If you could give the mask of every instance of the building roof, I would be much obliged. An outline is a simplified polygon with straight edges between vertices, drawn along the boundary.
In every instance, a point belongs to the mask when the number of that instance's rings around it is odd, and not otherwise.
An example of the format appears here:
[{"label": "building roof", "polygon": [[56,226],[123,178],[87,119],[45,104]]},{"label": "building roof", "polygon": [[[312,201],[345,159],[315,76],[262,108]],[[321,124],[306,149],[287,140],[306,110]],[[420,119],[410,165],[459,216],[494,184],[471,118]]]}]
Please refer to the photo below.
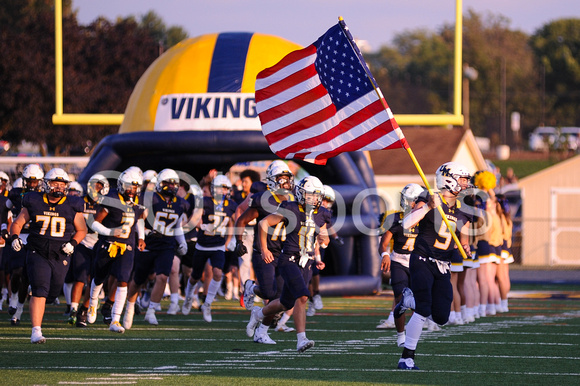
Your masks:
[{"label": "building roof", "polygon": [[[451,129],[435,127],[425,128],[402,128],[403,132],[415,157],[425,174],[434,174],[436,169],[444,163],[452,160],[468,130],[461,128],[455,128]],[[395,149],[391,150],[386,150],[370,151],[370,156],[375,175],[412,175],[417,174],[417,170],[408,153],[405,149]]]}]

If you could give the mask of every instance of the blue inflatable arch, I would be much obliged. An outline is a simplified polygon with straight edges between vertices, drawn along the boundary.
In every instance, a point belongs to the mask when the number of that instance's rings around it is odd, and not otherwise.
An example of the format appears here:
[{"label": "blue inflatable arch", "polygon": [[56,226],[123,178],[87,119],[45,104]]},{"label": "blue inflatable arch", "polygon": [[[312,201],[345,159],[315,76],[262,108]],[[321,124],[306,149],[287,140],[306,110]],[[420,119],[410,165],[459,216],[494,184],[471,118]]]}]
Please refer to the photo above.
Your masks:
[{"label": "blue inflatable arch", "polygon": [[[121,171],[133,165],[138,166],[143,170],[170,168],[188,173],[198,181],[212,169],[226,171],[236,163],[263,160],[273,160],[277,158],[270,150],[261,131],[240,130],[234,133],[213,131],[149,132],[134,132],[111,135],[103,139],[95,149],[87,166],[79,177],[79,181],[84,185],[93,173],[105,170],[114,170]],[[355,224],[364,224],[366,228],[378,229],[379,200],[377,196],[370,196],[357,205],[357,214],[353,216],[352,209],[356,197],[362,191],[376,188],[373,171],[362,151],[342,154],[329,160],[325,167],[304,162],[298,162],[307,172],[320,178],[323,183],[331,186],[345,199],[346,211],[343,224],[338,233],[345,241],[345,245],[339,248],[332,242],[327,250],[325,257],[327,268],[321,272],[320,292],[324,295],[366,295],[379,292],[381,285],[380,263],[378,253],[378,236],[362,234]]]}]

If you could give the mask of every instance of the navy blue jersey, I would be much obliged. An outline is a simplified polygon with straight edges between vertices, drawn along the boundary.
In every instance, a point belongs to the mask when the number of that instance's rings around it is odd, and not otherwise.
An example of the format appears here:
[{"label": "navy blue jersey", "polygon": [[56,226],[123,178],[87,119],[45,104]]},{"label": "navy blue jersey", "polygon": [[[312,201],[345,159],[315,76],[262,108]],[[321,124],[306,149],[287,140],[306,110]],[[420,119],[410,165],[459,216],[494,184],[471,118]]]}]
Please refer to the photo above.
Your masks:
[{"label": "navy blue jersey", "polygon": [[[193,193],[188,193],[184,198],[187,205],[186,215],[189,220],[193,214],[195,209],[199,209],[202,205],[203,197],[196,197]],[[184,229],[185,233],[186,240],[190,240],[197,239],[198,235],[198,230],[196,227],[192,227],[191,224],[187,224],[189,228]]]},{"label": "navy blue jersey", "polygon": [[[254,193],[250,199],[249,207],[258,210],[258,217],[256,218],[255,233],[257,236],[258,232],[259,222],[268,215],[275,212],[282,201],[280,198],[272,194],[270,190]],[[267,248],[276,257],[279,255],[282,249],[282,244],[286,239],[286,230],[284,222],[281,222],[268,231],[267,244]],[[260,251],[259,237],[254,237],[254,249]],[[294,197],[290,196],[289,201],[293,201]]]},{"label": "navy blue jersey", "polygon": [[137,220],[141,217],[145,209],[144,207],[138,204],[138,198],[135,202],[127,201],[116,191],[112,191],[101,201],[101,207],[107,210],[108,214],[103,220],[101,224],[110,229],[121,228],[123,232],[120,237],[99,235],[99,239],[104,241],[124,243],[135,246],[135,237],[137,224]]},{"label": "navy blue jersey", "polygon": [[188,204],[180,197],[173,197],[168,203],[162,195],[156,192],[153,196],[148,215],[147,222],[151,227],[152,231],[146,236],[145,241],[148,250],[161,250],[172,249],[176,247],[175,234],[175,229],[179,227],[179,223],[183,214],[185,214],[188,208]]},{"label": "navy blue jersey", "polygon": [[[430,257],[445,261],[451,261],[452,255],[455,245],[452,236],[436,208],[429,211],[419,223],[418,228],[419,233],[416,239],[414,251],[425,257]],[[465,213],[460,209],[461,205],[459,200],[456,201],[456,205],[450,208],[443,199],[441,206],[451,226],[457,230],[457,235],[464,225],[470,221],[472,216]],[[421,195],[416,202],[423,202],[427,203],[429,199],[427,195]]]},{"label": "navy blue jersey", "polygon": [[24,195],[22,202],[22,207],[27,209],[30,219],[29,233],[32,238],[36,237],[58,241],[69,241],[75,232],[74,219],[77,213],[82,213],[84,209],[82,201],[77,198],[63,197],[56,203],[49,203],[47,194],[36,192],[31,192]]},{"label": "navy blue jersey", "polygon": [[283,201],[276,212],[284,216],[283,222],[286,227],[286,239],[283,243],[282,248],[282,253],[286,255],[305,255],[314,256],[314,244],[321,227],[326,224],[328,229],[331,222],[331,212],[325,208],[320,207],[309,216],[305,212],[302,206],[297,201]]},{"label": "navy blue jersey", "polygon": [[237,205],[233,200],[227,199],[220,203],[216,201],[211,197],[203,197],[203,207],[202,224],[210,226],[211,230],[203,230],[199,232],[198,237],[197,245],[206,248],[210,248],[224,246],[227,235],[226,232],[232,216],[235,212]]},{"label": "navy blue jersey", "polygon": [[8,198],[6,195],[2,194],[0,196],[0,224],[6,224],[7,222],[9,209],[7,208],[7,204]]},{"label": "navy blue jersey", "polygon": [[87,234],[81,243],[87,247],[87,248],[92,249],[96,243],[98,238],[98,234],[92,230],[91,226],[94,221],[96,215],[100,209],[99,202],[93,201],[88,195],[83,198],[84,209],[83,213],[87,226]]},{"label": "navy blue jersey", "polygon": [[22,188],[15,188],[11,189],[8,195],[8,199],[10,200],[12,204],[12,208],[10,209],[14,218],[16,218],[19,214],[21,210],[22,206],[22,198],[25,193]]},{"label": "navy blue jersey", "polygon": [[388,230],[392,233],[393,247],[393,251],[402,254],[409,254],[413,251],[415,242],[418,232],[418,226],[416,225],[410,229],[403,229],[402,223],[404,216],[404,212],[396,212],[390,215],[389,215],[386,221],[387,224],[392,224]]}]

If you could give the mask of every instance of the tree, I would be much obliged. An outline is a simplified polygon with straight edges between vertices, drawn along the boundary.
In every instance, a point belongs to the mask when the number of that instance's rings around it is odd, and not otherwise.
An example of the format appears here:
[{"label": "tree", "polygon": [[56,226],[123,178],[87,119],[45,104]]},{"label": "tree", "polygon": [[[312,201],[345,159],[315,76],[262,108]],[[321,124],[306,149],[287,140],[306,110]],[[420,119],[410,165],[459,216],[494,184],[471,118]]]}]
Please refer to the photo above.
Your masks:
[{"label": "tree", "polygon": [[[68,154],[75,149],[85,149],[89,142],[96,143],[105,136],[117,132],[118,126],[54,126],[50,120],[55,111],[54,58],[54,19],[53,2],[48,0],[15,0],[0,3],[0,20],[7,23],[0,33],[0,47],[4,57],[0,64],[0,81],[3,86],[0,90],[0,136],[4,139],[16,144],[23,140],[39,144],[58,154]],[[118,20],[115,24],[101,17],[88,26],[80,26],[70,8],[70,0],[64,3],[63,16],[64,113],[123,113],[131,92],[143,73],[160,54],[159,37],[168,42],[187,37],[179,27],[172,27],[168,30],[157,16],[150,12],[141,24],[132,17]]]},{"label": "tree", "polygon": [[580,101],[580,19],[575,18],[557,20],[546,24],[536,31],[530,39],[530,44],[536,56],[537,62],[542,72],[542,82],[545,87],[545,102],[541,110],[545,112],[545,124],[555,126],[580,126],[580,112],[578,108]]}]

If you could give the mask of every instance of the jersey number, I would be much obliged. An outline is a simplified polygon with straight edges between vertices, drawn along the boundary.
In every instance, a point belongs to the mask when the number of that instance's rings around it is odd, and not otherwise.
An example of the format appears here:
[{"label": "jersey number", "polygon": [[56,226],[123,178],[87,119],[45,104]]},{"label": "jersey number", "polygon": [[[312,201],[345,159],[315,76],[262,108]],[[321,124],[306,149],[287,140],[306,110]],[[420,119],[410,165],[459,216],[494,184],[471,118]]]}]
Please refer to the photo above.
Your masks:
[{"label": "jersey number", "polygon": [[42,222],[41,228],[39,232],[40,235],[45,235],[50,226],[49,236],[57,238],[61,238],[64,237],[66,226],[66,219],[62,217],[57,217],[41,215],[36,215],[36,222]]},{"label": "jersey number", "polygon": [[314,248],[313,237],[315,231],[315,227],[309,226],[302,226],[300,229],[298,234],[299,238],[299,244],[302,253],[308,253],[313,252]]},{"label": "jersey number", "polygon": [[179,218],[179,217],[176,213],[157,212],[153,226],[153,230],[157,232],[166,236],[174,236],[174,228]]},{"label": "jersey number", "polygon": [[[439,249],[446,250],[448,249],[450,243],[452,238],[452,234],[449,231],[444,221],[442,221],[438,232],[438,237],[442,238],[444,240],[440,242],[438,238],[434,243],[434,247]],[[455,223],[450,222],[450,224],[453,229],[454,231],[455,229]]]},{"label": "jersey number", "polygon": [[277,224],[272,233],[271,240],[273,241],[277,241],[279,238],[282,242],[286,240],[286,229],[283,223],[284,222],[281,222]]},{"label": "jersey number", "polygon": [[210,231],[207,230],[203,232],[205,235],[212,236],[218,235],[225,238],[226,231],[226,227],[228,223],[229,217],[227,217],[225,213],[216,213],[208,216],[209,222],[210,220],[214,228]]},{"label": "jersey number", "polygon": [[129,238],[133,226],[135,222],[135,218],[133,217],[127,217],[123,216],[122,221],[121,229],[122,233],[117,237],[125,239]]}]

